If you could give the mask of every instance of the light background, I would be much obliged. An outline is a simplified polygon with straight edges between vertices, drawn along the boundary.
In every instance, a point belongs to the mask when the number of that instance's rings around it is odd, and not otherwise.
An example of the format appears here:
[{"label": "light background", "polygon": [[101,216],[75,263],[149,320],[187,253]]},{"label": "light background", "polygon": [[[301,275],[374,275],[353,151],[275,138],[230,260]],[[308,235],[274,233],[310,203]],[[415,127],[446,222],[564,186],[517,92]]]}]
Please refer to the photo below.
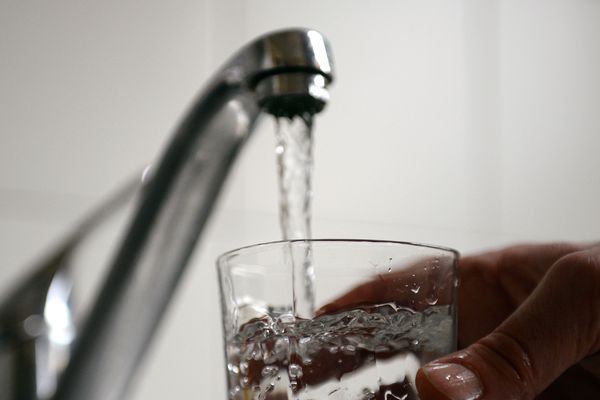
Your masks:
[{"label": "light background", "polygon": [[[304,26],[320,30],[331,41],[338,71],[329,106],[316,122],[314,228],[315,237],[364,237],[429,242],[451,246],[467,252],[523,240],[598,240],[600,233],[600,2],[593,0],[387,1],[173,0],[168,2],[108,1],[103,2],[0,0],[0,290],[5,291],[46,250],[92,207],[156,155],[198,89],[230,54],[255,36],[281,27]],[[204,240],[139,375],[133,399],[196,398],[224,398],[224,377],[214,261],[218,253],[241,245],[278,238],[272,122],[265,120],[237,163]]]}]

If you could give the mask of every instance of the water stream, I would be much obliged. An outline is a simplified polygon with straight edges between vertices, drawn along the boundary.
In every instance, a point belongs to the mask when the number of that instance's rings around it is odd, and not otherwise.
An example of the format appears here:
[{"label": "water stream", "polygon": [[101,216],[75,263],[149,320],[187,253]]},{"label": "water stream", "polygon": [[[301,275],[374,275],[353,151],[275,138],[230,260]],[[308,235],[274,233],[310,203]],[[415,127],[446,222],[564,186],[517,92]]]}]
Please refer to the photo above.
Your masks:
[{"label": "water stream", "polygon": [[[312,177],[313,167],[312,118],[310,114],[289,118],[278,118],[276,133],[276,150],[279,180],[280,200],[280,223],[284,240],[303,239],[311,239],[311,219]],[[313,283],[314,279],[314,272],[311,247],[307,246],[302,258],[298,259],[294,257],[291,248],[288,253],[289,261],[293,268],[294,315],[298,317],[313,318],[315,306]]]}]

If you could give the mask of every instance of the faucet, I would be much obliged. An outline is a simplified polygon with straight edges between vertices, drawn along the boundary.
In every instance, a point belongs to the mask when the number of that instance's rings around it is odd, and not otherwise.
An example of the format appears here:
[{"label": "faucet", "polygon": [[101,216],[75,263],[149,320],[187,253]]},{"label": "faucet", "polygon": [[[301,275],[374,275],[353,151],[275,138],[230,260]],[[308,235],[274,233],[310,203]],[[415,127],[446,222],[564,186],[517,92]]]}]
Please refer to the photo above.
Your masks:
[{"label": "faucet", "polygon": [[[326,40],[316,30],[294,29],[275,32],[258,38],[243,48],[214,75],[177,128],[160,159],[146,171],[141,183],[126,185],[116,196],[93,213],[48,257],[41,262],[34,272],[10,293],[0,308],[0,400],[117,400],[122,399],[178,283],[235,157],[251,133],[261,110],[280,118],[318,114],[328,102],[328,86],[333,78],[331,53]],[[131,197],[135,191],[137,196],[132,215],[122,239],[108,264],[107,273],[81,327],[76,328],[71,307],[71,291],[78,283],[70,277],[70,256],[82,241],[111,215],[114,209]]]}]

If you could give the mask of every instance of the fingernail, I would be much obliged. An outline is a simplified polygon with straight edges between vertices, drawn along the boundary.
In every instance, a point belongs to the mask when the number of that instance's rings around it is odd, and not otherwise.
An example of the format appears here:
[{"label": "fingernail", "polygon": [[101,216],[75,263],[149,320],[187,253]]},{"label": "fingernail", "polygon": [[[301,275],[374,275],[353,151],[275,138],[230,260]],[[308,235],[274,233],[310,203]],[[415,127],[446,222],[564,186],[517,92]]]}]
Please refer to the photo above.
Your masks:
[{"label": "fingernail", "polygon": [[470,370],[459,364],[452,363],[446,364],[433,364],[425,365],[422,369],[424,376],[430,385],[434,387],[438,392],[444,395],[450,400],[476,400],[482,395],[483,391],[481,383],[477,375]]}]

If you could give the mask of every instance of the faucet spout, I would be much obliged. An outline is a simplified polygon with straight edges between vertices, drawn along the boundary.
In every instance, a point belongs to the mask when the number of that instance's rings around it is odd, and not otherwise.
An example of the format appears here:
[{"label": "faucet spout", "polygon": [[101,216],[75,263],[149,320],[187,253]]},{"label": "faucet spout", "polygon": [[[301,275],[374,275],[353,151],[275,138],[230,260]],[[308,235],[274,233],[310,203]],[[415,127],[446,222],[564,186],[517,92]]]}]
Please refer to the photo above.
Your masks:
[{"label": "faucet spout", "polygon": [[316,31],[298,29],[277,32],[259,38],[245,47],[216,74],[183,119],[159,161],[153,165],[143,185],[139,204],[111,266],[98,298],[76,343],[73,355],[58,386],[54,400],[115,400],[122,399],[133,374],[146,349],[174,291],[199,236],[210,214],[224,180],[236,155],[252,131],[261,108],[276,116],[289,116],[319,113],[328,101],[327,87],[333,78],[331,52],[323,36]]}]

